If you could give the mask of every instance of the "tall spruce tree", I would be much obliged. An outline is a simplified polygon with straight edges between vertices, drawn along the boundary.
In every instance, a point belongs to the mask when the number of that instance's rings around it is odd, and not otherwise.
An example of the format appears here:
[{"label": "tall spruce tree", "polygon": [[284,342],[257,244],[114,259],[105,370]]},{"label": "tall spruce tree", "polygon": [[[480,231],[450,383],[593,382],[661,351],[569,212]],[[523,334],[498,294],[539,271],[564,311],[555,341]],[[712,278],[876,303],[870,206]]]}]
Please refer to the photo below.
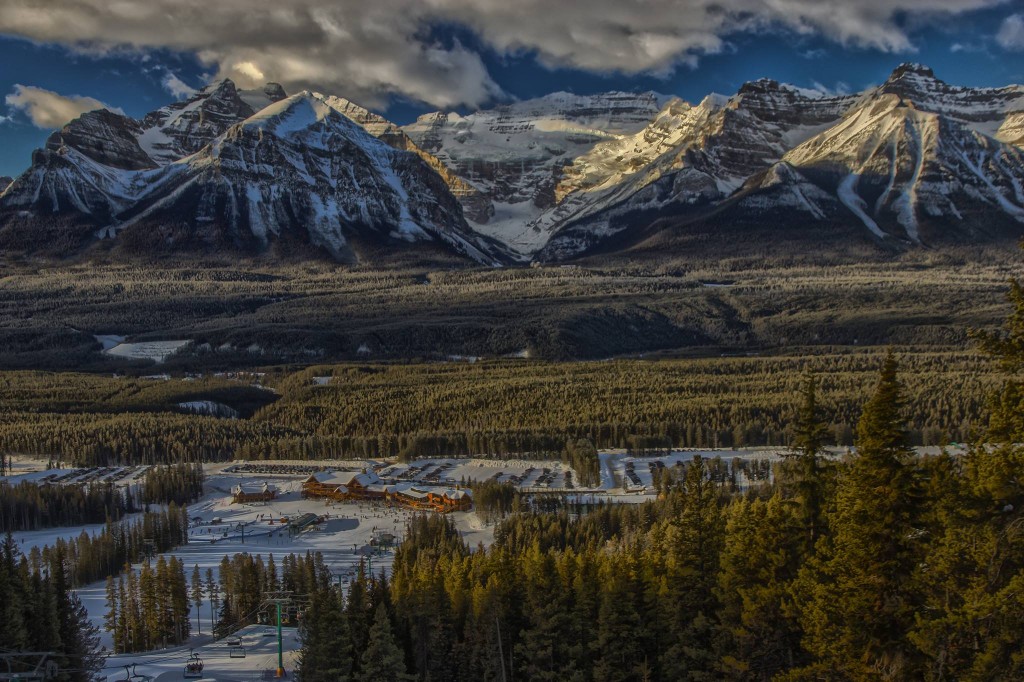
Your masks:
[{"label": "tall spruce tree", "polygon": [[918,603],[913,578],[921,556],[918,528],[920,502],[911,451],[907,444],[904,425],[902,388],[897,375],[897,363],[891,352],[884,360],[877,385],[859,420],[857,434],[857,453],[843,469],[838,480],[835,503],[828,520],[831,534],[818,557],[812,560],[798,585],[799,598],[806,600],[801,619],[805,634],[804,645],[831,674],[850,679],[916,679],[918,672],[919,654],[908,638]]},{"label": "tall spruce tree", "polygon": [[642,590],[638,580],[635,561],[626,554],[606,559],[601,568],[601,582],[597,637],[594,643],[594,659],[593,668],[594,678],[606,682],[638,682],[643,679],[643,671],[652,663],[645,658],[643,644],[643,620],[641,616]]},{"label": "tall spruce tree", "polygon": [[680,516],[669,524],[666,534],[666,549],[670,560],[667,566],[666,586],[660,598],[666,632],[660,663],[662,675],[667,679],[712,680],[719,677],[716,655],[718,628],[716,586],[721,547],[724,538],[721,512],[718,502],[719,489],[709,478],[704,460],[698,455],[691,460],[684,476]]},{"label": "tall spruce tree", "polygon": [[725,511],[727,518],[726,538],[719,575],[720,617],[728,635],[722,651],[723,674],[739,680],[766,681],[801,662],[800,627],[790,606],[790,589],[800,567],[805,539],[799,510],[777,493],[768,500],[736,500]]},{"label": "tall spruce tree", "polygon": [[824,475],[821,457],[827,435],[827,427],[822,416],[817,397],[818,379],[813,373],[809,373],[803,379],[800,391],[801,402],[797,411],[792,444],[794,452],[787,463],[793,479],[806,539],[806,555],[812,554],[814,544],[821,533],[822,516],[825,493]]},{"label": "tall spruce tree", "polygon": [[300,628],[303,644],[299,665],[299,676],[302,682],[348,682],[352,680],[353,656],[347,620],[344,613],[340,590],[331,588],[312,595],[310,608],[304,613]]},{"label": "tall spruce tree", "polygon": [[193,570],[191,576],[191,586],[190,597],[192,604],[196,610],[197,634],[201,635],[201,629],[200,610],[203,603],[203,585],[200,570],[198,564],[194,564]]},{"label": "tall spruce tree", "polygon": [[925,563],[928,567],[922,579],[927,617],[921,619],[911,636],[928,660],[927,674],[934,679],[994,680],[1024,679],[1024,635],[1019,625],[1024,617],[1024,471],[1024,380],[1024,288],[1013,279],[1007,296],[1012,308],[1001,332],[971,331],[982,350],[998,361],[1006,373],[1004,383],[992,394],[988,427],[981,441],[960,458],[942,457],[932,466],[934,480],[932,537]]},{"label": "tall spruce tree", "polygon": [[359,682],[401,682],[415,678],[407,673],[403,653],[396,641],[390,619],[385,604],[377,606],[372,625],[369,630],[366,647],[360,658]]}]

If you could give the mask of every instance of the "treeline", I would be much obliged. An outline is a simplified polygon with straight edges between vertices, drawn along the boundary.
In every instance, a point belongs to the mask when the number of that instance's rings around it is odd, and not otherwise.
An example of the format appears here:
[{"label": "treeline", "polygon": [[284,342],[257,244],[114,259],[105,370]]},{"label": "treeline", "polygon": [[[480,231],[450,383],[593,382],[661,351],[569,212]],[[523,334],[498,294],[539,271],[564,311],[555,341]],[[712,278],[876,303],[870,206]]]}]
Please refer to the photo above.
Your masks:
[{"label": "treeline", "polygon": [[40,551],[35,546],[29,554],[33,565],[52,563],[52,557],[61,556],[65,565],[70,586],[78,587],[119,574],[126,565],[140,562],[147,558],[188,543],[188,522],[187,509],[171,502],[166,510],[144,513],[140,519],[126,520],[109,524],[97,534],[91,535],[84,531],[75,539],[58,538],[53,545],[47,545]]},{"label": "treeline", "polygon": [[24,481],[16,485],[3,486],[0,496],[0,532],[14,532],[53,527],[101,523],[120,520],[123,515],[136,512],[138,508],[134,497],[128,489],[110,484],[96,484],[85,486],[42,485],[32,482]]},{"label": "treeline", "polygon": [[162,467],[155,467],[147,471],[136,492],[134,486],[117,486],[109,482],[77,485],[41,484],[25,481],[13,486],[7,485],[0,496],[0,532],[13,532],[55,527],[115,522],[152,504],[164,505],[173,502],[180,506],[190,504],[202,495],[203,468],[198,464],[181,464]]},{"label": "treeline", "polygon": [[[131,398],[116,378],[14,371],[0,377],[0,450],[61,459],[83,466],[131,463],[167,463],[245,459],[289,459],[471,456],[571,458],[576,443],[587,441],[597,448],[625,448],[639,452],[675,447],[723,448],[791,443],[792,397],[802,372],[813,371],[821,377],[821,406],[829,443],[849,446],[871,376],[881,357],[876,351],[802,357],[760,357],[561,364],[517,361],[400,365],[340,365],[313,367],[273,381],[281,397],[246,419],[234,420],[180,413],[150,396],[130,411]],[[968,441],[982,431],[985,398],[999,383],[998,371],[975,353],[908,352],[902,356],[909,406],[908,438],[913,445]],[[69,395],[62,381],[91,396]],[[333,377],[328,385],[313,385],[314,376]],[[180,384],[184,392],[193,383],[174,379],[158,384]],[[105,401],[106,391],[115,391],[116,400]],[[165,386],[159,395],[176,395]]]},{"label": "treeline", "polygon": [[[1021,592],[1024,585],[1024,544],[1019,529],[1024,519],[1024,456],[1024,388],[1011,382],[997,394],[988,445],[961,456],[916,457],[908,446],[906,396],[890,356],[858,423],[856,453],[837,463],[819,456],[829,431],[822,418],[814,380],[806,381],[795,417],[794,452],[774,482],[737,495],[713,476],[705,461],[696,456],[656,503],[602,507],[588,515],[521,514],[504,521],[488,549],[469,552],[450,520],[434,517],[412,523],[395,557],[390,589],[379,601],[383,621],[347,616],[348,604],[342,604],[305,620],[303,679],[326,679],[316,670],[331,670],[332,679],[366,680],[362,657],[372,632],[390,634],[399,656],[391,656],[390,680],[409,673],[419,680],[533,680],[628,681],[655,680],[1007,680],[1024,678]],[[1017,338],[1024,341],[1023,297]],[[307,676],[306,660],[318,662]]]},{"label": "treeline", "polygon": [[161,555],[154,566],[148,561],[144,563],[138,575],[130,567],[115,581],[114,576],[108,576],[106,586],[106,612],[104,618],[104,628],[112,634],[114,653],[146,651],[160,646],[165,647],[184,643],[191,635],[190,612],[192,603],[182,561],[172,556],[168,559]]},{"label": "treeline", "polygon": [[[102,666],[98,633],[81,601],[71,587],[66,557],[58,551],[50,554],[45,561],[31,561],[20,553],[12,536],[8,534],[0,545],[0,646],[5,650],[28,652],[34,651],[55,652],[56,656],[51,659],[58,665],[58,673],[54,680],[70,682],[89,682]],[[18,680],[18,673],[31,674],[37,661],[27,658],[12,660],[3,671]]]},{"label": "treeline", "polygon": [[194,463],[168,466],[156,466],[147,471],[138,492],[139,500],[142,505],[175,503],[181,507],[190,504],[202,497],[204,476],[201,463]]},{"label": "treeline", "polygon": [[[758,357],[647,361],[623,360],[600,363],[541,363],[504,361],[446,364],[317,366],[282,379],[278,387],[283,397],[259,412],[255,418],[320,436],[323,447],[370,458],[392,456],[427,458],[466,455],[506,457],[529,452],[559,458],[568,442],[586,438],[598,448],[625,448],[639,452],[676,447],[731,447],[790,444],[794,408],[791,401],[802,374],[810,370],[821,377],[821,407],[831,443],[849,446],[871,378],[884,354],[869,352],[797,357]],[[943,444],[968,440],[982,430],[985,396],[998,385],[998,371],[976,353],[909,353],[901,356],[907,379],[907,397],[912,407],[907,428],[911,444]],[[332,376],[328,385],[314,385],[313,376]]]}]

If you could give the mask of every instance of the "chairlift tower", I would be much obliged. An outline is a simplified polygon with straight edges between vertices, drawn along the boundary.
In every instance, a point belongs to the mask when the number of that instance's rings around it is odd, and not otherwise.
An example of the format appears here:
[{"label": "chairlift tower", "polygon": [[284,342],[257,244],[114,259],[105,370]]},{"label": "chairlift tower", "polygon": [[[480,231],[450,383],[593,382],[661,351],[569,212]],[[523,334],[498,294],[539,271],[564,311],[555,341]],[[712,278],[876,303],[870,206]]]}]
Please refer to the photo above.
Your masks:
[{"label": "chairlift tower", "polygon": [[278,664],[275,677],[282,678],[286,675],[283,663],[283,647],[282,626],[281,622],[282,618],[282,606],[287,605],[292,603],[292,597],[290,592],[277,592],[266,595],[261,606],[268,607],[272,606],[276,608],[277,624],[278,656]]}]

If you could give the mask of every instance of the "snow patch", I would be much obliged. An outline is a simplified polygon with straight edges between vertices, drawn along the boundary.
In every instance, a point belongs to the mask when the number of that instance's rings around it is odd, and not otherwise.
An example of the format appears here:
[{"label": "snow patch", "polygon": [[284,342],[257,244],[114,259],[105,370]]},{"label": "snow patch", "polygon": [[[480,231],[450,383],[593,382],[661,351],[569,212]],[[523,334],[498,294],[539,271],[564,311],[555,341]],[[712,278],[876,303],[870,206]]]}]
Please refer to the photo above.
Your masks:
[{"label": "snow patch", "polygon": [[877,224],[866,212],[867,204],[856,192],[856,186],[859,180],[859,175],[855,173],[851,173],[843,179],[837,190],[838,197],[843,204],[854,213],[873,234],[880,238],[885,238],[886,234],[879,228]]},{"label": "snow patch", "polygon": [[120,343],[103,351],[107,355],[133,360],[140,359],[150,360],[156,363],[163,363],[171,356],[191,344],[191,340],[171,340],[169,341],[148,341],[128,343]]}]

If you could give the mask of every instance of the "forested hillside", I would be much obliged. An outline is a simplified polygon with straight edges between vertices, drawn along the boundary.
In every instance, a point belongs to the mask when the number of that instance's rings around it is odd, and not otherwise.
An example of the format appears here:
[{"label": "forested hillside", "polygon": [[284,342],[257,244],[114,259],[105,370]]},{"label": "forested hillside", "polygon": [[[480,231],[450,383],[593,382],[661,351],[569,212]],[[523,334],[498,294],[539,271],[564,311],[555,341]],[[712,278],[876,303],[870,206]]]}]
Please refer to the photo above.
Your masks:
[{"label": "forested hillside", "polygon": [[[597,363],[550,363],[516,360],[407,364],[347,364],[272,371],[262,378],[269,390],[248,386],[253,377],[161,380],[72,373],[11,372],[0,375],[0,451],[34,455],[81,465],[215,461],[231,459],[489,455],[556,456],[581,439],[598,448],[633,447],[640,441],[652,446],[721,447],[788,444],[792,437],[793,400],[802,372],[815,371],[820,378],[821,406],[829,444],[848,445],[882,353],[872,350],[824,355],[668,360],[625,360]],[[980,433],[985,398],[999,382],[998,368],[973,352],[934,353],[905,349],[898,353],[906,375],[910,443],[939,444],[968,441]],[[215,399],[252,416],[238,419],[188,414],[180,402]]]},{"label": "forested hillside", "polygon": [[[468,548],[446,518],[422,518],[412,523],[396,556],[391,582],[377,581],[371,604],[357,608],[334,588],[324,590],[306,616],[301,680],[385,679],[638,681],[645,680],[1011,680],[1023,677],[1020,588],[1024,579],[1024,542],[1020,532],[1024,470],[1020,383],[1008,382],[998,392],[985,444],[962,456],[915,457],[909,448],[905,424],[911,412],[895,358],[888,356],[861,414],[856,431],[857,452],[838,462],[819,457],[827,433],[813,377],[804,381],[796,412],[792,456],[780,465],[774,483],[738,495],[711,480],[704,462],[696,457],[676,484],[654,503],[606,507],[585,515],[519,513],[503,522],[490,548]],[[989,347],[1016,348],[1024,337],[1023,315],[1015,319],[1009,341],[988,337]],[[1019,350],[1005,359],[1020,364]]]}]

